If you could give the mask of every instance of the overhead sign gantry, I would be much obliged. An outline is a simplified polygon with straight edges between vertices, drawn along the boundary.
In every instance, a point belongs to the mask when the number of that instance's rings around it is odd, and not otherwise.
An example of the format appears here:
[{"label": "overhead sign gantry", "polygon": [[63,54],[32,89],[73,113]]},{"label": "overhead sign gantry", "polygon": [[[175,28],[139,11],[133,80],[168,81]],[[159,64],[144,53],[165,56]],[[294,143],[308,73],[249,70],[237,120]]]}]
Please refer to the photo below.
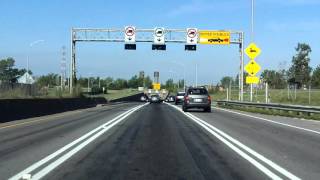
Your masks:
[{"label": "overhead sign gantry", "polygon": [[137,43],[152,43],[152,50],[167,50],[167,43],[178,43],[185,44],[185,51],[195,51],[197,48],[197,44],[224,45],[234,44],[239,45],[240,66],[239,73],[239,100],[243,100],[243,54],[244,50],[243,46],[244,38],[243,32],[239,31],[221,30],[198,30],[197,28],[175,29],[169,29],[161,27],[156,27],[152,29],[140,29],[133,26],[127,26],[124,28],[117,29],[109,28],[73,28],[71,31],[71,47],[70,80],[70,93],[72,93],[76,78],[76,42],[99,42],[120,43],[124,43],[124,49],[129,50],[137,50]]}]

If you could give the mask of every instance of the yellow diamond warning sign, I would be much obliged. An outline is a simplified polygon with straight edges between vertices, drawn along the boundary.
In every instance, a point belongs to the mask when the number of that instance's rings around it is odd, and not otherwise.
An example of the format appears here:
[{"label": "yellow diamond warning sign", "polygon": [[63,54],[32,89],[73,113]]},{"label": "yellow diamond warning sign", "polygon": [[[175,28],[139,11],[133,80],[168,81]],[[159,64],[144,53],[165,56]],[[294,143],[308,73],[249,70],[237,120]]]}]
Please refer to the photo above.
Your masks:
[{"label": "yellow diamond warning sign", "polygon": [[230,32],[226,31],[208,31],[202,30],[200,31],[199,32],[199,43],[202,44],[207,44],[224,45],[229,45],[230,43]]},{"label": "yellow diamond warning sign", "polygon": [[249,73],[249,75],[253,76],[257,74],[260,70],[261,68],[258,63],[253,60],[250,60],[248,64],[244,67],[247,73]]},{"label": "yellow diamond warning sign", "polygon": [[250,43],[249,45],[245,50],[246,55],[251,59],[255,59],[256,57],[260,55],[261,51],[262,50],[258,47],[257,46],[255,43]]}]

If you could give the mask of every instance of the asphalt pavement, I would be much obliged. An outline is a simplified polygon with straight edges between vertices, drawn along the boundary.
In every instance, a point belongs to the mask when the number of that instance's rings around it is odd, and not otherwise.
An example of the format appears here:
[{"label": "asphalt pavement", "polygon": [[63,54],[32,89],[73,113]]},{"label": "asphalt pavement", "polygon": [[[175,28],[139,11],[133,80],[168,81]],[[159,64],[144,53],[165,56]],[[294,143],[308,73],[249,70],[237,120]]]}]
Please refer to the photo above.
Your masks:
[{"label": "asphalt pavement", "polygon": [[[252,114],[248,116],[218,109],[213,109],[212,113],[206,113],[196,110],[186,113],[182,112],[180,106],[164,103],[157,104],[139,103],[122,103],[44,117],[13,122],[0,125],[0,179],[39,179],[165,179],[297,179],[320,179],[320,136],[314,127],[313,131],[308,131],[307,126],[299,127],[303,121],[291,126],[289,121],[285,121],[273,116],[261,118]],[[320,126],[320,123],[313,122],[313,126]],[[281,121],[282,125],[271,121]]]}]

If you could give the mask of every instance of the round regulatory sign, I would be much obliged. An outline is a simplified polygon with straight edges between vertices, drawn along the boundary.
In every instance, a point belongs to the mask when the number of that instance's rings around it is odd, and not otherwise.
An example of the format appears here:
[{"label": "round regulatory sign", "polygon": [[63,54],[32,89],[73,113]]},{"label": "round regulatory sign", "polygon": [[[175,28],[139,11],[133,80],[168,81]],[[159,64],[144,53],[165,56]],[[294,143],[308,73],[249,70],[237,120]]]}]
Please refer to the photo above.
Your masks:
[{"label": "round regulatory sign", "polygon": [[135,32],[134,28],[132,27],[127,27],[125,30],[125,34],[128,36],[133,36]]},{"label": "round regulatory sign", "polygon": [[188,37],[191,38],[192,38],[196,37],[196,33],[197,33],[196,29],[189,29],[187,33]]},{"label": "round regulatory sign", "polygon": [[155,33],[156,36],[159,37],[163,36],[164,32],[164,29],[162,28],[156,28],[154,33]]}]

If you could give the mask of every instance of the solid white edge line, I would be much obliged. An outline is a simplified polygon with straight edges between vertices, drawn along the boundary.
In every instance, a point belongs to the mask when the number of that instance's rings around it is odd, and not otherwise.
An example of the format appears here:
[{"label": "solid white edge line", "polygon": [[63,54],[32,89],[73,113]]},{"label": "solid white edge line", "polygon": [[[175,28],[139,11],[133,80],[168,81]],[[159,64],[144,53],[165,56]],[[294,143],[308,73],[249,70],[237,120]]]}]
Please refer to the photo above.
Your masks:
[{"label": "solid white edge line", "polygon": [[[301,178],[299,178],[286,170],[260,154],[256,152],[250,148],[241,143],[237,140],[228,135],[220,130],[209,124],[199,118],[195,116],[190,113],[186,113],[184,112],[179,108],[170,104],[168,104],[184,114],[192,120],[193,120],[203,127],[204,126],[208,127],[204,129],[208,130],[206,129],[208,128],[214,131],[215,131],[221,135],[220,137],[222,136],[238,146],[254,156],[260,160],[267,164],[285,176],[291,179],[295,179],[299,180]],[[244,157],[247,160],[257,167],[259,169],[257,166],[250,161]],[[215,136],[223,142],[222,140],[215,135],[213,136]],[[234,149],[229,146],[229,147],[235,151]],[[258,163],[261,165],[260,163],[256,161],[256,163]],[[264,171],[263,172],[266,174]]]},{"label": "solid white edge line", "polygon": [[243,144],[237,140],[233,138],[227,134],[220,130],[208,123],[202,120],[194,115],[190,114],[192,116],[197,119],[205,125],[207,126],[218,133],[226,138],[230,141],[237,145],[241,148],[245,150],[249,153],[262,161],[267,164],[274,169],[291,179],[301,179],[299,178],[283,168],[255,151],[247,146]]},{"label": "solid white edge line", "polygon": [[11,180],[19,180],[24,174],[28,174],[36,169],[49,161],[59,155],[73,146],[86,139],[93,134],[100,130],[102,130],[103,126],[106,126],[110,124],[120,118],[124,115],[131,112],[132,111],[145,105],[144,103],[144,105],[140,105],[133,108],[117,116],[111,120],[110,120],[106,123],[97,127],[79,138],[64,146],[58,150],[48,156],[33,164],[27,168],[23,170],[17,174],[8,179]]},{"label": "solid white edge line", "polygon": [[103,130],[99,132],[85,141],[78,145],[70,151],[64,155],[48,165],[38,172],[32,176],[32,179],[36,180],[40,179],[46,175],[75,154],[81,150],[90,143],[102,135],[110,129],[122,121],[134,112],[144,106],[144,105],[130,112],[116,121],[111,124],[103,129]]},{"label": "solid white edge line", "polygon": [[319,134],[320,136],[320,132],[318,131],[313,130],[300,127],[284,123],[278,122],[268,119],[264,118],[251,115],[243,113],[238,112],[225,109],[221,108],[213,107],[213,108],[224,111],[240,115],[249,117],[253,118],[258,119],[272,123],[273,123],[289,127],[297,129],[302,130],[309,132],[316,133],[314,134]]}]

